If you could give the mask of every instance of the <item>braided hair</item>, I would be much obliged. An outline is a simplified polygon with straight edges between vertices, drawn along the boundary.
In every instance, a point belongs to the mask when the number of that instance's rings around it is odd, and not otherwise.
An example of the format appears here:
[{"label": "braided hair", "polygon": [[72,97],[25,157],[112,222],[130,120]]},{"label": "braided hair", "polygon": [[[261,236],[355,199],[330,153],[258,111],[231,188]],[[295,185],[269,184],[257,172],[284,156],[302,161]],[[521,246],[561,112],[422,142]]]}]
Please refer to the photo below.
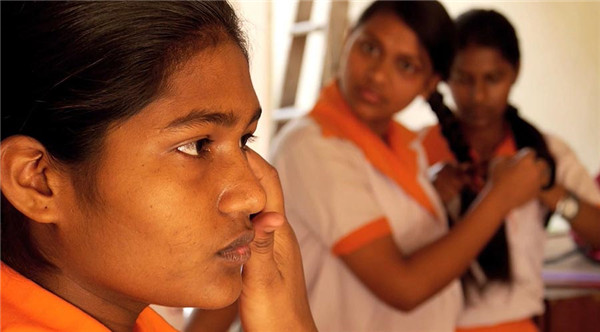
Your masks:
[{"label": "braided hair", "polygon": [[[514,28],[506,18],[496,11],[490,10],[471,10],[459,16],[455,21],[457,36],[457,47],[459,51],[473,45],[491,47],[499,51],[502,55],[513,67],[518,68],[520,60],[520,54],[517,37]],[[510,258],[506,235],[506,227],[504,222],[479,255],[477,260],[488,281],[510,282],[512,278],[510,266]],[[554,184],[555,172],[555,161],[548,148],[543,136],[534,126],[519,116],[518,110],[513,105],[508,105],[504,116],[514,136],[515,142],[518,148],[529,147],[535,150],[537,156],[545,160],[551,169],[551,179],[546,188],[550,187]],[[446,139],[452,152],[457,160],[462,163],[473,163],[469,146],[461,130],[459,120],[449,108],[444,104],[442,95],[436,90],[427,101],[438,118],[442,133]],[[461,193],[461,204],[460,215],[464,214],[478,194],[470,188],[464,188]],[[475,279],[468,271],[463,278],[463,282],[471,282]],[[550,218],[548,213],[546,221]]]}]

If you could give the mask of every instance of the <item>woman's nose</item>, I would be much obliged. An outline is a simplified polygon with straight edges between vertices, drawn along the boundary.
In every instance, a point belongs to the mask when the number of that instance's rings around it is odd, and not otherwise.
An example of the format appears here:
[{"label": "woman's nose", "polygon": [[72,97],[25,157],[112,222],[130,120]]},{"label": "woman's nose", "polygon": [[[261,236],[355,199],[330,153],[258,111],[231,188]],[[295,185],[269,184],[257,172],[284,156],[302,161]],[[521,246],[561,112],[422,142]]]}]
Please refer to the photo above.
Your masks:
[{"label": "woman's nose", "polygon": [[386,73],[385,62],[381,60],[383,59],[374,59],[370,65],[369,72],[371,78],[374,83],[384,83],[386,79],[387,71]]},{"label": "woman's nose", "polygon": [[486,88],[484,83],[479,81],[478,81],[473,84],[472,89],[472,97],[473,101],[478,103],[483,101],[485,99],[486,93]]},{"label": "woman's nose", "polygon": [[222,178],[224,182],[223,189],[219,197],[218,204],[218,208],[221,213],[228,214],[238,214],[248,216],[259,212],[264,209],[266,202],[266,193],[251,170],[246,159],[242,157],[230,164],[226,165],[227,170]]}]

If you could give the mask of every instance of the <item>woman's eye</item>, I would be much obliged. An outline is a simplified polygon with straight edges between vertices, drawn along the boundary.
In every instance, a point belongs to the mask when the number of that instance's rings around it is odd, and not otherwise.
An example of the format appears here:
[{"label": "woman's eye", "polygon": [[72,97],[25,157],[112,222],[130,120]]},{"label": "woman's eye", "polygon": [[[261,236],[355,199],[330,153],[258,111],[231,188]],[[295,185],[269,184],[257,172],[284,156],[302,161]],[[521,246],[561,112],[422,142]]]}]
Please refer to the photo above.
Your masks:
[{"label": "woman's eye", "polygon": [[377,55],[379,52],[377,48],[373,43],[366,41],[365,41],[360,44],[360,48],[363,53],[369,55]]},{"label": "woman's eye", "polygon": [[472,83],[472,79],[466,75],[456,74],[452,73],[454,74],[451,74],[450,79],[453,83],[455,83],[463,85],[471,85]]},{"label": "woman's eye", "polygon": [[491,75],[486,77],[487,82],[491,84],[495,84],[499,82],[502,78],[501,75],[497,74],[498,75]]},{"label": "woman's eye", "polygon": [[208,138],[204,138],[202,139],[188,143],[184,145],[177,147],[177,150],[183,153],[193,156],[201,156],[209,152],[209,146],[212,141]]},{"label": "woman's eye", "polygon": [[240,147],[241,149],[245,149],[247,147],[247,143],[249,143],[253,142],[256,138],[256,136],[252,134],[243,135],[240,141]]},{"label": "woman's eye", "polygon": [[413,74],[417,72],[418,67],[413,63],[409,61],[401,60],[397,62],[397,67],[399,71],[405,74]]}]

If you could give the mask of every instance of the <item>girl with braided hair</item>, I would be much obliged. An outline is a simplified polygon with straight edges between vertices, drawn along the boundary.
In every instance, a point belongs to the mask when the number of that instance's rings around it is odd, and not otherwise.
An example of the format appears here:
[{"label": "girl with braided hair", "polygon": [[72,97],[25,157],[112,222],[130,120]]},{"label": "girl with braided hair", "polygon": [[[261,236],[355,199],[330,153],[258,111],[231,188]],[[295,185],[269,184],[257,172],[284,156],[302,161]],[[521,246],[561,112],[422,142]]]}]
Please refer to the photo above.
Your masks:
[{"label": "girl with braided hair", "polygon": [[[286,199],[286,213],[298,236],[301,247],[311,308],[319,330],[327,332],[348,331],[424,331],[449,332],[455,329],[457,316],[462,307],[462,294],[458,279],[502,222],[505,212],[536,196],[544,182],[545,163],[535,159],[533,152],[526,150],[518,156],[500,163],[460,224],[449,232],[444,209],[427,177],[423,151],[416,134],[393,121],[394,114],[406,107],[417,95],[429,96],[440,80],[447,77],[453,54],[454,34],[452,21],[441,4],[434,1],[374,1],[362,14],[346,39],[337,79],[325,87],[311,113],[286,125],[273,143],[272,159],[279,172]],[[517,184],[530,191],[507,197]]]},{"label": "girl with braided hair", "polygon": [[[425,130],[423,141],[430,164],[443,163],[445,167],[436,167],[434,183],[446,206],[451,219],[459,220],[478,193],[487,176],[488,165],[494,157],[514,155],[518,149],[527,147],[532,149],[551,166],[549,174],[551,179],[538,197],[504,215],[506,221],[479,255],[469,271],[463,278],[466,305],[459,319],[459,325],[469,331],[484,327],[495,327],[494,331],[537,331],[530,318],[543,312],[543,284],[541,274],[545,234],[544,227],[552,212],[560,214],[570,223],[573,230],[592,246],[600,246],[600,190],[566,144],[555,136],[541,133],[538,129],[520,116],[518,110],[508,102],[510,91],[519,74],[520,54],[516,33],[509,21],[499,13],[491,10],[471,10],[456,18],[457,49],[448,83],[457,106],[455,114],[445,107],[439,95],[430,99],[431,106],[438,116],[440,125]],[[514,193],[522,189],[515,185]]]}]

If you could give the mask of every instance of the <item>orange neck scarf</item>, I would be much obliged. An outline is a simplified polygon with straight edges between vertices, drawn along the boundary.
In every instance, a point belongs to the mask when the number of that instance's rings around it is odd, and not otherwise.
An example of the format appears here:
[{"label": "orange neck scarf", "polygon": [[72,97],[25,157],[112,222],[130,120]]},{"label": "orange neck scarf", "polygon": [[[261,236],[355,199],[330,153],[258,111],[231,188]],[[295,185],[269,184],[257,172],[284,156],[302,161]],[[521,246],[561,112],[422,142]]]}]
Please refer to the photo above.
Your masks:
[{"label": "orange neck scarf", "polygon": [[337,83],[332,82],[322,90],[318,101],[309,115],[321,126],[324,136],[332,136],[349,140],[359,147],[371,164],[382,173],[391,179],[412,197],[432,215],[436,216],[435,208],[418,181],[419,168],[417,162],[417,153],[409,147],[417,135],[395,121],[391,121],[387,134],[387,142],[385,142],[356,117],[343,97]]},{"label": "orange neck scarf", "polygon": [[[1,320],[0,330],[39,331],[75,331],[98,332],[109,332],[108,328],[78,308],[23,276],[2,262],[0,266],[1,284]],[[138,317],[133,332],[177,332],[166,321],[149,307],[146,307]]]}]

